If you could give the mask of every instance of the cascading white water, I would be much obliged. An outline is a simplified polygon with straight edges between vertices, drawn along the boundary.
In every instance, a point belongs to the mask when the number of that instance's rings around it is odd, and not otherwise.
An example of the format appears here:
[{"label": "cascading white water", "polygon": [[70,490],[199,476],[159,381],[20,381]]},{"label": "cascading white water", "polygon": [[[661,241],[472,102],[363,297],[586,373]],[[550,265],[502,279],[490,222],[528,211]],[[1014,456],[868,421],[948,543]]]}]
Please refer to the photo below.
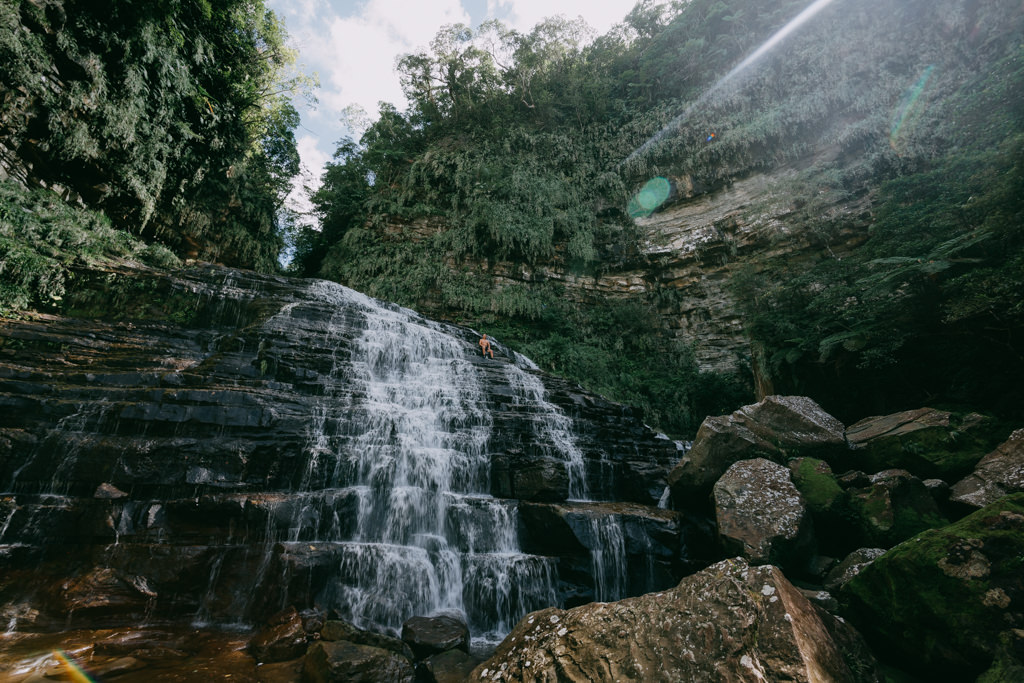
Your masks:
[{"label": "cascading white water", "polygon": [[514,392],[514,400],[517,405],[530,405],[536,412],[535,428],[539,443],[549,455],[564,460],[569,484],[569,499],[575,501],[589,501],[584,457],[573,435],[572,428],[572,420],[557,406],[547,401],[545,388],[540,378],[516,365],[507,365],[506,376],[510,386]]},{"label": "cascading white water", "polygon": [[590,523],[593,545],[590,549],[595,589],[596,600],[608,602],[621,599],[626,596],[626,561],[624,532],[620,521],[616,514],[590,517]]},{"label": "cascading white water", "polygon": [[[515,503],[493,499],[489,493],[491,415],[467,344],[409,310],[388,306],[333,283],[313,282],[309,294],[343,312],[322,331],[329,345],[335,346],[356,327],[362,329],[347,345],[351,353],[335,353],[321,404],[310,422],[306,469],[301,480],[303,505],[290,504],[287,540],[329,550],[340,558],[327,600],[343,617],[360,627],[395,632],[409,616],[453,612],[464,614],[476,640],[501,639],[524,613],[556,602],[556,572],[552,559],[522,554],[517,544]],[[324,496],[329,490],[333,501],[348,501],[355,495],[355,524],[347,530],[326,521],[337,512]],[[288,326],[291,308],[266,324]]]}]

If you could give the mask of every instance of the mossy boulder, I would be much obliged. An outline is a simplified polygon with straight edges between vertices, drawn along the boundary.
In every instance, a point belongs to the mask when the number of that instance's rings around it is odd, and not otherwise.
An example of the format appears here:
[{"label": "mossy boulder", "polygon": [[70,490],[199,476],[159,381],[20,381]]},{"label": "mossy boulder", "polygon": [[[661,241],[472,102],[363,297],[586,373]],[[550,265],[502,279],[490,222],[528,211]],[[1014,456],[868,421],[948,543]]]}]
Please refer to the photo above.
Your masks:
[{"label": "mossy boulder", "polygon": [[1005,495],[1024,491],[1024,429],[1018,429],[1011,434],[1010,438],[981,460],[974,471],[952,487],[951,496],[954,502],[979,508],[996,501]]},{"label": "mossy boulder", "polygon": [[889,548],[926,529],[944,526],[949,521],[940,510],[933,496],[921,480],[904,470],[895,469],[882,471],[870,476],[865,486],[848,489],[849,507],[858,537],[852,540],[861,544]]},{"label": "mossy boulder", "polygon": [[847,428],[846,437],[853,449],[848,466],[870,472],[895,468],[908,470],[922,479],[933,478],[955,481],[969,473],[983,456],[1004,436],[995,420],[977,413],[961,414],[930,408],[919,408],[889,415],[865,418]]},{"label": "mossy boulder", "polygon": [[769,396],[758,403],[744,406],[730,415],[709,417],[701,424],[692,447],[669,475],[668,481],[676,507],[699,507],[705,502],[714,484],[732,464],[744,460],[763,458],[782,464],[790,458],[804,456],[827,458],[849,450],[843,435],[844,425],[809,398],[800,396]]},{"label": "mossy boulder", "polygon": [[846,491],[841,487],[830,466],[825,461],[815,458],[806,457],[793,459],[788,463],[792,480],[804,500],[813,519],[819,542],[819,551],[842,554],[849,551],[850,534],[853,529],[853,519]]},{"label": "mossy boulder", "polygon": [[1000,652],[1000,639],[1005,631],[1024,628],[1024,494],[1013,494],[944,528],[925,531],[879,557],[845,585],[840,593],[845,615],[879,650],[898,660],[911,662],[916,670],[949,680],[971,680],[991,667]]},{"label": "mossy boulder", "polygon": [[1011,629],[1001,633],[997,649],[996,657],[992,667],[977,679],[976,683],[1018,683],[1024,680],[1024,629]]}]

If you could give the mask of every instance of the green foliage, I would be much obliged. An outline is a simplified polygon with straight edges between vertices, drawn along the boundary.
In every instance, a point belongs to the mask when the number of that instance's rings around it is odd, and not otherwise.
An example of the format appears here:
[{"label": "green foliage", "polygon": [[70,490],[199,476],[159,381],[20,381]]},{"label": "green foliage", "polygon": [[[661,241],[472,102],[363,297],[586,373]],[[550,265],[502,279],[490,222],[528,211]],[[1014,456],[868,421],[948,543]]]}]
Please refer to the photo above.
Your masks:
[{"label": "green foliage", "polygon": [[44,186],[57,185],[82,198],[87,206],[104,211],[114,225],[150,240],[157,239],[176,251],[271,270],[282,244],[276,214],[299,165],[292,131],[299,120],[286,95],[303,87],[302,80],[287,76],[286,69],[293,56],[286,47],[283,24],[258,1],[237,0],[215,3],[176,0],[148,3],[91,3],[78,0],[19,1],[0,5],[0,88],[5,94],[0,100],[0,142],[13,166],[20,167],[29,183]]},{"label": "green foliage", "polygon": [[[790,188],[768,201],[791,206],[786,226],[822,251],[819,263],[753,265],[734,280],[749,334],[766,355],[776,391],[810,393],[843,418],[923,400],[1003,400],[1024,382],[1019,345],[1024,257],[1020,245],[1020,102],[1024,94],[1020,12],[1005,0],[966,9],[959,0],[903,0],[882,13],[859,3],[832,3],[746,69],[732,70],[807,7],[800,0],[695,0],[667,3],[644,0],[613,31],[587,44],[584,26],[552,19],[523,34],[491,21],[474,31],[460,24],[443,28],[429,49],[405,56],[398,65],[409,106],[403,113],[388,104],[360,141],[345,141],[314,199],[322,224],[298,231],[296,273],[332,277],[360,290],[488,329],[553,369],[620,400],[644,404],[652,421],[682,433],[707,413],[728,412],[751,397],[735,390],[745,383],[695,372],[691,352],[668,341],[659,318],[648,313],[656,295],[648,293],[620,302],[564,302],[544,274],[547,268],[569,279],[644,268],[642,236],[627,213],[630,196],[656,175],[699,194],[761,170],[786,166],[800,170]],[[603,323],[621,302],[648,327],[625,342],[628,327]],[[852,255],[835,253],[840,242],[871,224],[869,239]],[[1005,381],[982,369],[985,357],[1008,363]],[[872,207],[853,216],[835,208],[846,203]]]},{"label": "green foliage", "polygon": [[[904,175],[882,186],[869,240],[848,258],[824,260],[808,267],[749,273],[735,281],[735,291],[744,305],[751,335],[772,350],[770,365],[774,376],[796,378],[791,390],[821,389],[822,369],[831,369],[832,381],[849,393],[852,387],[837,380],[855,372],[866,380],[896,369],[905,378],[935,377],[936,366],[948,368],[944,381],[929,380],[931,400],[966,402],[1005,412],[1007,395],[1024,370],[1015,340],[1024,325],[1024,310],[1019,293],[1024,277],[1024,240],[1019,230],[1024,211],[1023,137],[1017,136],[993,148],[958,150],[916,173]],[[825,402],[845,410],[864,398],[853,393],[844,399],[829,391]],[[921,399],[911,390],[896,403]],[[995,377],[989,370],[995,362],[1001,368]]]},{"label": "green foliage", "polygon": [[45,189],[27,193],[9,180],[0,183],[0,316],[9,316],[30,308],[54,308],[64,298],[72,266],[92,264],[115,258],[135,258],[159,267],[172,267],[179,264],[177,258],[164,248],[155,245],[145,246],[125,232],[114,229],[104,214],[68,205],[52,192]]}]

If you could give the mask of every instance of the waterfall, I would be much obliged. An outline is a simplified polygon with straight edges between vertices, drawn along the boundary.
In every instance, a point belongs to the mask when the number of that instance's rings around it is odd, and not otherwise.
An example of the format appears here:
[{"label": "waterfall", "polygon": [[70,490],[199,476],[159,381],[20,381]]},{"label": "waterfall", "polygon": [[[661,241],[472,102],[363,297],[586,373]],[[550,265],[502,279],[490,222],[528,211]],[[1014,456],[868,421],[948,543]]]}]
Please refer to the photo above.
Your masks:
[{"label": "waterfall", "polygon": [[545,387],[538,376],[524,370],[517,364],[506,366],[506,378],[514,393],[513,399],[518,406],[527,405],[533,409],[536,419],[534,427],[538,441],[547,454],[564,460],[569,484],[569,500],[588,501],[585,463],[582,452],[578,446],[572,431],[572,420],[558,407],[547,400]]},{"label": "waterfall", "polygon": [[[0,559],[23,574],[40,573],[39,590],[0,605],[0,620],[64,582],[69,552],[79,577],[97,569],[118,578],[96,591],[119,591],[113,612],[133,623],[186,616],[194,627],[253,627],[284,607],[317,607],[367,630],[397,634],[406,618],[449,613],[466,619],[476,647],[499,642],[527,612],[590,598],[612,601],[643,585],[644,556],[650,585],[665,583],[672,551],[639,538],[645,518],[655,532],[673,537],[671,515],[651,512],[668,449],[643,431],[630,411],[544,376],[530,360],[506,349],[496,360],[481,358],[474,334],[332,284],[209,269],[175,275],[161,285],[191,327],[141,319],[132,323],[62,319],[17,328],[34,343],[0,358],[0,377],[14,379],[0,389],[0,439],[0,494]],[[69,348],[58,360],[36,352],[57,343]],[[95,611],[75,609],[75,622],[88,623]]]},{"label": "waterfall", "polygon": [[[317,281],[310,285],[309,295],[339,311],[322,330],[326,348],[336,348],[343,337],[350,337],[350,354],[334,354],[319,405],[309,423],[305,468],[298,493],[303,504],[289,503],[286,539],[268,535],[268,540],[307,545],[336,557],[335,574],[322,598],[348,620],[360,628],[397,632],[408,616],[455,612],[466,618],[476,639],[500,640],[524,613],[557,602],[554,560],[522,553],[517,543],[515,503],[490,496],[490,458],[487,451],[492,420],[468,344],[411,311],[382,303],[332,283]],[[295,306],[276,315],[266,326],[287,328]],[[355,518],[351,524],[334,524],[341,503]]]},{"label": "waterfall", "polygon": [[590,517],[590,528],[593,545],[590,549],[596,600],[605,602],[619,600],[626,596],[626,562],[625,541],[622,524],[616,514]]}]

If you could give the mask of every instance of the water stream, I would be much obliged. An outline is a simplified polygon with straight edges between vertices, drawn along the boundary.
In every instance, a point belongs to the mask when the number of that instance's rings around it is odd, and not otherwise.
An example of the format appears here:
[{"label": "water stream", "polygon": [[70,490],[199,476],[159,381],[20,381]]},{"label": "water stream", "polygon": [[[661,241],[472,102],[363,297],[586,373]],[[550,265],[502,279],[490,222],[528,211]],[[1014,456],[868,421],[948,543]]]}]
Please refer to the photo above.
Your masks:
[{"label": "water stream", "polygon": [[[310,423],[299,505],[288,502],[287,538],[274,539],[313,547],[336,557],[336,570],[322,599],[357,627],[395,633],[408,616],[450,612],[464,616],[477,640],[499,640],[527,612],[557,602],[555,565],[551,558],[523,554],[517,543],[515,503],[490,496],[490,457],[487,450],[492,424],[479,374],[466,343],[409,310],[391,307],[332,283],[314,282],[309,294],[340,312],[322,331],[325,348],[340,346],[341,338],[350,338],[349,353],[334,354],[320,402]],[[290,325],[291,307],[268,322],[267,328]],[[333,523],[341,507],[355,516],[346,523]],[[544,391],[538,380],[509,364],[514,371],[537,382],[532,396]],[[548,436],[558,438],[554,426]]]}]

